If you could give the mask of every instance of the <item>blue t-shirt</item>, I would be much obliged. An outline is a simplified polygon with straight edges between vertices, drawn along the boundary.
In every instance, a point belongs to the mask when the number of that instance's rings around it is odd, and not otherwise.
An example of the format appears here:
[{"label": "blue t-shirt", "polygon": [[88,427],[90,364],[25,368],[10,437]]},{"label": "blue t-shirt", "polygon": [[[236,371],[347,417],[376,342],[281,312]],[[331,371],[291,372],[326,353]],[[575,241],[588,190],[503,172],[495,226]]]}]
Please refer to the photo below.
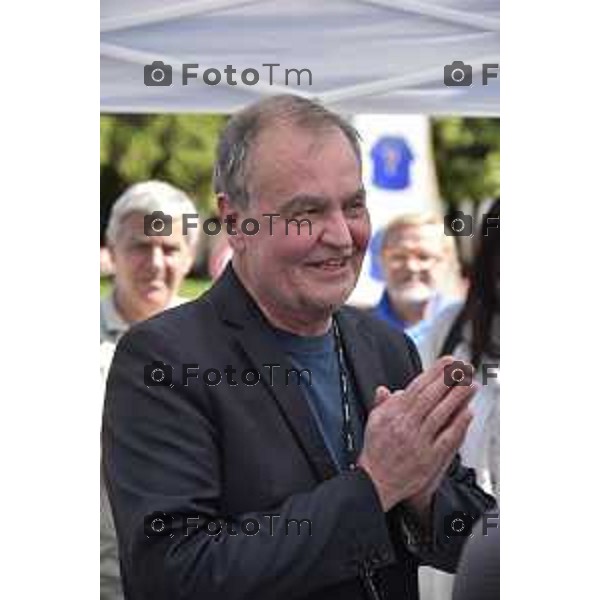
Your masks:
[{"label": "blue t-shirt", "polygon": [[371,158],[373,162],[373,183],[380,188],[394,190],[401,190],[410,186],[410,169],[414,156],[408,143],[404,137],[394,136],[384,136],[378,140],[371,150]]},{"label": "blue t-shirt", "polygon": [[[309,405],[330,453],[340,471],[347,468],[343,431],[342,400],[338,359],[332,330],[321,336],[301,336],[280,330],[274,330],[277,339],[293,367],[299,371],[306,368],[310,373],[310,379],[306,371],[300,375],[300,387]],[[359,408],[356,394],[351,380],[349,384],[349,400],[353,434],[358,454],[362,448],[364,428],[364,414]],[[347,364],[346,372],[351,379]],[[293,375],[289,381],[294,381]]]},{"label": "blue t-shirt", "polygon": [[378,304],[369,310],[370,314],[389,324],[397,330],[405,333],[410,336],[415,343],[419,343],[428,332],[431,326],[431,322],[448,306],[453,302],[441,294],[435,294],[428,304],[426,317],[414,325],[410,326],[403,320],[399,316],[394,309],[387,288],[383,294]]}]

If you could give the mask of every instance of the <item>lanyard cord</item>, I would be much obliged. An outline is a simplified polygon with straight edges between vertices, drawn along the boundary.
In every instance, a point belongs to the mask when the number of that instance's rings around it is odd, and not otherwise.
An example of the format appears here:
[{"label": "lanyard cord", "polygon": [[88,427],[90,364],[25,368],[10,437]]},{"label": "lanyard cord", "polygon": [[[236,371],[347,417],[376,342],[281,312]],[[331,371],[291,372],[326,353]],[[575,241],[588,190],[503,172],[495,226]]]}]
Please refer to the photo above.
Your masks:
[{"label": "lanyard cord", "polygon": [[[357,452],[353,427],[351,417],[349,395],[349,378],[346,366],[339,327],[334,316],[332,323],[335,343],[335,349],[338,361],[340,381],[341,400],[343,421],[342,430],[343,444],[345,452],[346,462],[348,468],[351,472],[357,468]],[[372,565],[366,559],[363,563],[360,576],[365,588],[366,594],[369,600],[382,600],[373,577]]]},{"label": "lanyard cord", "polygon": [[335,343],[335,349],[338,362],[340,384],[342,415],[342,434],[344,451],[345,451],[346,464],[349,470],[356,470],[357,451],[353,425],[352,424],[349,395],[349,378],[347,373],[339,327],[334,316],[332,323]]}]

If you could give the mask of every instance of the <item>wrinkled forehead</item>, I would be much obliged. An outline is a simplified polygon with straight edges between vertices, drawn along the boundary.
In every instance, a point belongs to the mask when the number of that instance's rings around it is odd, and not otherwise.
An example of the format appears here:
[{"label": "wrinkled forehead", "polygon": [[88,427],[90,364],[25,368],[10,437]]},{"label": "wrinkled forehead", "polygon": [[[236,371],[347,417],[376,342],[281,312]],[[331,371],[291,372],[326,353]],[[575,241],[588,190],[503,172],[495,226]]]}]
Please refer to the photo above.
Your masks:
[{"label": "wrinkled forehead", "polygon": [[442,250],[445,245],[445,241],[442,224],[427,224],[423,225],[409,225],[397,228],[386,236],[385,245],[386,250],[397,248],[414,248],[425,249],[438,252]]},{"label": "wrinkled forehead", "polygon": [[302,128],[291,124],[280,124],[280,127],[270,127],[260,132],[253,143],[248,162],[247,177],[248,187],[255,195],[266,190],[282,195],[295,187],[309,188],[316,183],[316,169],[320,175],[325,167],[331,174],[331,178],[337,181],[344,180],[355,185],[356,181],[360,182],[361,171],[360,162],[350,142],[342,130],[332,125],[324,126],[317,129]]}]

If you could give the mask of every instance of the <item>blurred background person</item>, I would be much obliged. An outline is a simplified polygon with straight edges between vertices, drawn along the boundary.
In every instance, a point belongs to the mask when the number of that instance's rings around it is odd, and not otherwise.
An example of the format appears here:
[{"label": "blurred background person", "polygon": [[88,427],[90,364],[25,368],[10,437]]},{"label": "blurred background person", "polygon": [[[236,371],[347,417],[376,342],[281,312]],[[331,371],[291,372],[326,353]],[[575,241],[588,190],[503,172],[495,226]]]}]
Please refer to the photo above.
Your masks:
[{"label": "blurred background person", "polygon": [[[177,293],[193,261],[199,231],[198,227],[188,227],[187,236],[183,234],[183,213],[196,213],[195,206],[185,193],[167,183],[158,181],[150,181],[132,185],[121,195],[112,208],[106,232],[107,244],[114,271],[114,285],[111,293],[100,301],[100,328],[102,352],[109,360],[100,366],[105,376],[115,347],[120,336],[132,323],[149,318],[168,307],[177,305],[184,301]],[[170,235],[146,235],[144,228],[144,217],[158,210],[172,218]]]},{"label": "blurred background person", "polygon": [[379,303],[371,310],[373,315],[385,321],[400,331],[405,331],[415,339],[419,337],[424,325],[455,300],[442,294],[442,284],[450,269],[452,240],[445,236],[442,219],[435,214],[407,214],[392,220],[386,227],[381,240],[380,262],[385,282],[385,288]]},{"label": "blurred background person", "polygon": [[[499,198],[483,218],[475,257],[469,278],[470,282],[466,300],[449,306],[424,328],[416,342],[425,368],[433,363],[439,356],[451,354],[459,360],[470,361],[474,368],[472,375],[482,386],[470,403],[473,418],[460,451],[463,464],[474,469],[480,486],[500,501],[500,305],[500,205]],[[419,586],[422,600],[450,600],[454,576],[423,566],[419,573]]]},{"label": "blurred background person", "polygon": [[462,360],[470,361],[475,370],[473,377],[481,383],[482,387],[471,403],[474,416],[461,451],[463,462],[476,470],[480,485],[498,499],[500,487],[499,458],[499,407],[500,389],[499,376],[500,354],[500,203],[498,199],[483,219],[477,252],[470,275],[470,283],[466,301],[449,306],[427,325],[417,343],[424,366],[432,364],[438,356],[451,354]]},{"label": "blurred background person", "polygon": [[[133,323],[143,320],[185,301],[176,294],[192,264],[197,244],[199,228],[190,227],[184,236],[182,214],[197,212],[193,203],[184,192],[167,183],[158,181],[150,181],[132,185],[118,199],[111,210],[106,233],[107,245],[114,271],[114,285],[111,293],[101,300],[100,308],[101,380],[104,387],[112,358],[118,339]],[[101,477],[101,599],[112,600],[123,598],[118,559],[117,543],[112,516],[104,484]],[[144,218],[157,210],[171,217],[170,234],[168,222],[165,218],[165,235],[146,235]]]}]

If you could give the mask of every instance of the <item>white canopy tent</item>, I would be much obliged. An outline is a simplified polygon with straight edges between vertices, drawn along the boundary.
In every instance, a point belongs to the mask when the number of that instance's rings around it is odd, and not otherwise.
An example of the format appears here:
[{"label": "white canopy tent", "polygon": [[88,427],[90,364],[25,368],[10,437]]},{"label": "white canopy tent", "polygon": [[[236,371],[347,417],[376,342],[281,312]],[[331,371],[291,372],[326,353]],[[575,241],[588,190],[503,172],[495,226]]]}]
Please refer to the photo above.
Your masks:
[{"label": "white canopy tent", "polygon": [[[331,108],[348,113],[403,113],[493,115],[499,114],[499,78],[491,78],[486,86],[482,86],[482,64],[499,62],[499,0],[191,0],[179,3],[167,3],[163,0],[101,0],[101,111],[106,112],[232,112],[264,95],[286,92],[316,97]],[[473,66],[473,84],[468,87],[445,87],[443,66],[458,60]],[[159,60],[172,67],[172,86],[144,85],[144,66]],[[201,78],[206,69],[217,69],[223,74],[219,85],[208,85]],[[254,85],[243,85],[240,76],[244,69],[257,69],[261,79]],[[195,63],[197,78],[182,86],[183,63]],[[297,75],[291,73],[285,86],[285,69],[310,69],[312,86],[305,71],[300,75],[301,85],[297,87]],[[230,64],[235,70],[236,86],[226,84],[225,68]]]}]

